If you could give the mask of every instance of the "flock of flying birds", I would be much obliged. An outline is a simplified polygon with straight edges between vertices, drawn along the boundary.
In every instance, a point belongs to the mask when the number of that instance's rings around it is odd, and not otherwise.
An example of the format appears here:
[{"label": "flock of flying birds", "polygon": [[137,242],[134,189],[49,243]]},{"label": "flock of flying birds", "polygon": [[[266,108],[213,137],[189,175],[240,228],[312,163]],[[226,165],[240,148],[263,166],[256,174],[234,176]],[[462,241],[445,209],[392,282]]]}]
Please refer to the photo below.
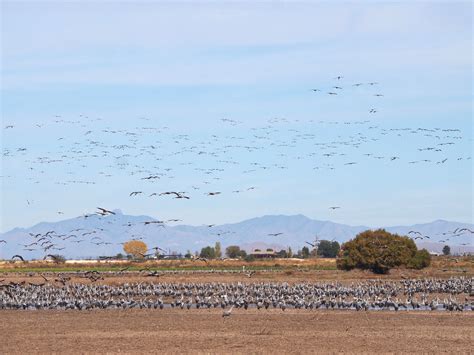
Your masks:
[{"label": "flock of flying birds", "polygon": [[[350,173],[351,166],[380,161],[386,164],[431,164],[441,167],[449,162],[471,160],[471,156],[458,153],[453,149],[466,139],[459,128],[423,127],[388,128],[371,118],[379,112],[384,95],[378,82],[346,83],[343,76],[334,77],[334,85],[328,89],[316,88],[310,90],[315,95],[327,94],[335,98],[364,86],[366,94],[374,98],[374,105],[357,114],[364,118],[357,121],[292,120],[284,118],[271,118],[261,125],[248,128],[245,122],[229,118],[221,118],[219,133],[182,134],[165,125],[156,124],[151,118],[143,117],[122,123],[124,127],[110,124],[104,119],[80,114],[78,119],[73,120],[57,115],[50,122],[39,122],[30,127],[9,124],[4,127],[3,161],[4,175],[0,176],[5,186],[22,179],[25,184],[45,186],[59,185],[58,194],[66,193],[75,186],[97,185],[96,190],[86,190],[93,195],[108,187],[133,187],[127,192],[123,192],[124,198],[156,198],[177,200],[212,199],[255,193],[262,189],[262,181],[288,178],[286,171],[296,169],[317,174],[331,174],[334,170],[345,169],[343,173]],[[27,236],[34,239],[23,245],[25,251],[41,250],[49,255],[64,248],[57,241],[70,239],[77,243],[87,242],[99,245],[108,244],[95,234],[98,230],[72,230],[66,234],[52,231]],[[417,145],[409,157],[396,152],[379,153],[390,149],[392,139],[399,139],[403,145],[414,137]],[[82,218],[112,216],[116,212],[100,206],[95,213],[85,213]],[[38,140],[43,139],[44,149],[36,142],[30,143],[21,139],[24,130],[33,131]],[[442,243],[472,231],[465,228],[443,234]],[[145,221],[144,226],[153,224],[163,227],[168,223],[182,221],[176,217],[161,221]],[[41,201],[27,198],[25,208],[44,207]],[[408,234],[415,239],[430,239],[415,230]],[[335,204],[327,208],[333,212],[344,207]],[[215,235],[220,236],[232,232],[220,230]],[[284,234],[276,231],[268,235],[275,237]],[[231,183],[238,185],[233,189],[227,189]],[[140,239],[139,235],[130,235],[134,239]],[[242,183],[235,182],[237,176]],[[214,224],[204,223],[211,228]],[[0,244],[8,241],[0,239]],[[65,214],[60,210],[57,214]]]},{"label": "flock of flying birds", "polygon": [[[441,243],[445,243],[450,242],[451,238],[465,236],[470,234],[474,234],[474,230],[472,230],[468,228],[457,228],[452,231],[443,232],[438,234],[438,235],[443,236],[443,239],[438,239],[437,242]],[[412,230],[408,232],[408,235],[413,237],[411,238],[414,240],[422,240],[431,239],[431,237],[427,235],[424,235],[418,231],[414,231]],[[459,243],[459,245],[465,246],[470,245],[470,243]]]}]

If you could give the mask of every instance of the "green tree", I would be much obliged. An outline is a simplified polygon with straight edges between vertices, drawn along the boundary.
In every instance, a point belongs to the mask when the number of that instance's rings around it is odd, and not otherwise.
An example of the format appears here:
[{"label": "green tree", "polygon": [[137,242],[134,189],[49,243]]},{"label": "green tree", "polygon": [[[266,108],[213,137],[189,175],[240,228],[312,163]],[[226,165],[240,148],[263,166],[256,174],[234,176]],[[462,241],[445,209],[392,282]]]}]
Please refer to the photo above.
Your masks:
[{"label": "green tree", "polygon": [[255,259],[253,255],[249,254],[250,255],[246,255],[244,258],[245,261],[249,262],[253,262]]},{"label": "green tree", "polygon": [[448,256],[446,255],[450,255],[451,251],[449,246],[447,245],[445,245],[442,250],[443,254],[443,255]]},{"label": "green tree", "polygon": [[287,258],[288,256],[288,254],[286,250],[283,249],[278,252],[277,253],[277,257],[280,258]]},{"label": "green tree", "polygon": [[215,252],[215,257],[220,258],[222,257],[221,243],[218,240],[215,244],[215,248],[214,246]]},{"label": "green tree", "polygon": [[310,254],[310,251],[308,247],[304,246],[301,251],[302,257],[305,258],[309,258]]},{"label": "green tree", "polygon": [[321,240],[318,247],[317,252],[318,255],[323,257],[326,258],[334,258],[338,255],[340,248],[339,242],[335,241]]},{"label": "green tree", "polygon": [[287,256],[288,258],[292,258],[293,257],[293,253],[291,247],[288,247]]},{"label": "green tree", "polygon": [[[359,234],[353,239],[343,244],[341,249],[342,254],[337,260],[337,265],[339,269],[349,270],[355,268],[368,269],[376,273],[387,273],[391,268],[400,266],[415,267],[415,264],[420,264],[424,267],[429,266],[429,259],[426,258],[426,252],[421,251],[418,254],[416,245],[412,239],[406,236],[400,236],[396,234],[392,234],[382,229],[373,231],[368,230]],[[424,261],[420,263],[416,259],[421,259]]]},{"label": "green tree", "polygon": [[212,259],[216,257],[215,250],[213,247],[209,246],[202,248],[200,253],[200,257],[210,259]]},{"label": "green tree", "polygon": [[240,247],[235,245],[231,245],[226,248],[226,255],[230,258],[237,258],[241,256],[241,251]]}]

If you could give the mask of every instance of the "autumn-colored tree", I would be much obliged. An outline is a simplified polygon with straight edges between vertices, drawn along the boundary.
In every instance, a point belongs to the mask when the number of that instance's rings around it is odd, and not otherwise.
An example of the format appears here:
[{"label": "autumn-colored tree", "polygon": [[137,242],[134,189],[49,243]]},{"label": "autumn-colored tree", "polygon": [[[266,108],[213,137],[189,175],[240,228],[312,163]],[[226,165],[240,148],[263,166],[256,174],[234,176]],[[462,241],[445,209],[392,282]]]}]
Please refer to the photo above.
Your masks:
[{"label": "autumn-colored tree", "polygon": [[404,266],[412,268],[422,268],[430,265],[430,258],[429,253],[424,250],[418,251],[416,245],[413,240],[408,237],[390,233],[382,229],[374,231],[370,230],[360,233],[353,239],[343,244],[337,263],[338,268],[348,270],[356,268],[364,269],[368,269],[376,273],[387,273],[391,268],[395,267]]},{"label": "autumn-colored tree", "polygon": [[137,240],[131,240],[123,244],[123,249],[127,254],[132,256],[135,258],[143,258],[146,253],[148,249],[147,245],[143,241]]}]

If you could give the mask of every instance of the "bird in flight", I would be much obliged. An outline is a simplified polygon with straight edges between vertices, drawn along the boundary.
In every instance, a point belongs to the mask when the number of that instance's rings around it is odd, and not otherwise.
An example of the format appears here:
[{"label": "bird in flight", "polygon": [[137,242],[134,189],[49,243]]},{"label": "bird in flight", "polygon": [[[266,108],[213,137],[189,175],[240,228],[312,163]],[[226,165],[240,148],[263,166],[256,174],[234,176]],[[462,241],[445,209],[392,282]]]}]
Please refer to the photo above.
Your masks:
[{"label": "bird in flight", "polygon": [[171,191],[167,191],[169,192],[164,192],[159,194],[159,196],[166,195],[175,195],[175,198],[180,199],[191,199],[187,196],[183,195],[183,193]]},{"label": "bird in flight", "polygon": [[142,223],[146,224],[144,225],[155,224],[159,224],[164,227],[162,224],[165,222],[163,221],[146,221]]},{"label": "bird in flight", "polygon": [[284,234],[281,232],[277,233],[271,233],[267,235],[269,236],[276,236]]},{"label": "bird in flight", "polygon": [[131,192],[129,196],[135,196],[139,194],[142,194],[142,191],[133,191],[135,192]]},{"label": "bird in flight", "polygon": [[213,196],[221,194],[221,192],[209,192],[205,195],[212,196]]},{"label": "bird in flight", "polygon": [[341,208],[338,206],[332,206],[330,207],[329,208],[329,209],[333,209],[333,210]]},{"label": "bird in flight", "polygon": [[156,179],[160,179],[160,177],[156,175],[150,175],[150,176],[142,178],[142,180],[147,180]]},{"label": "bird in flight", "polygon": [[116,213],[112,211],[99,207],[96,208],[101,211],[96,213],[106,216],[104,215],[110,214],[115,215]]}]

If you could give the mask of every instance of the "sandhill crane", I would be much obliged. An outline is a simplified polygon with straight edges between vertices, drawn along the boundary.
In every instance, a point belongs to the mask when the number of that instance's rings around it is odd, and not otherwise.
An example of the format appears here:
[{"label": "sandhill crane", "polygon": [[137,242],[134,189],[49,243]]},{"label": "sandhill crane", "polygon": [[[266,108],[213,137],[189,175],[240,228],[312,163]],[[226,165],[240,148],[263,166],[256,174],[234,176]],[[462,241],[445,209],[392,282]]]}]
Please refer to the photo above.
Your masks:
[{"label": "sandhill crane", "polygon": [[97,213],[99,214],[105,215],[110,214],[115,215],[116,213],[112,211],[99,207],[96,208],[100,210],[101,211]]},{"label": "sandhill crane", "polygon": [[232,305],[230,309],[226,310],[223,311],[222,316],[223,318],[228,317],[230,316],[232,311],[234,307],[234,305]]}]

